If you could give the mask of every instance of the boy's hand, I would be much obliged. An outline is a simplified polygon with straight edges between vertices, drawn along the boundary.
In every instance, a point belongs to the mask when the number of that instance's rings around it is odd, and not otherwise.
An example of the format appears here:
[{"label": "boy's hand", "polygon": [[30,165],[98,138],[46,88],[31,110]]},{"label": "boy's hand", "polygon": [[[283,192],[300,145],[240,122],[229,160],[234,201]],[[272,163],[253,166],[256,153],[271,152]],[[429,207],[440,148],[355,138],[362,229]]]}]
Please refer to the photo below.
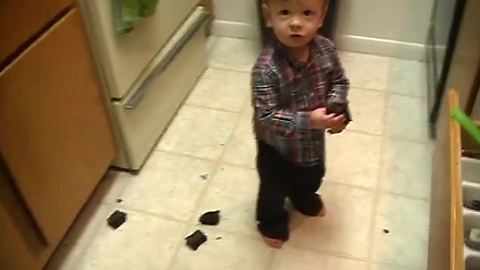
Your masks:
[{"label": "boy's hand", "polygon": [[346,127],[347,126],[346,117],[343,115],[341,115],[336,117],[331,121],[332,123],[332,125],[328,131],[328,133],[333,134],[341,133]]},{"label": "boy's hand", "polygon": [[344,129],[346,126],[346,119],[344,115],[343,114],[338,116],[337,116],[330,120],[330,124],[328,127],[328,128],[333,129]]},{"label": "boy's hand", "polygon": [[340,115],[340,116],[335,117],[332,121],[333,124],[328,131],[328,133],[333,134],[341,133],[347,127],[347,123],[346,118],[344,115]]},{"label": "boy's hand", "polygon": [[327,114],[327,112],[326,108],[318,108],[311,112],[310,119],[310,127],[316,129],[323,129],[332,128],[336,122],[336,121],[333,120],[338,117],[335,117],[335,114]]},{"label": "boy's hand", "polygon": [[343,128],[337,128],[333,129],[333,128],[328,130],[328,133],[331,134],[336,134],[340,133],[344,131],[345,127]]}]

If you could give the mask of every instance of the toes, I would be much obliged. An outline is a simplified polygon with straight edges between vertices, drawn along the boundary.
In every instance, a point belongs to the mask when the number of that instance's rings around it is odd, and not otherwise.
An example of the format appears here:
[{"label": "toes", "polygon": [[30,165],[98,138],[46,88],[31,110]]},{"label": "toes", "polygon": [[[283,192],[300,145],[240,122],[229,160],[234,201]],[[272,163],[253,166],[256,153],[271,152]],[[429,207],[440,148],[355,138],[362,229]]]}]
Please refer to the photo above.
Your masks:
[{"label": "toes", "polygon": [[325,217],[327,213],[326,209],[327,208],[323,207],[322,208],[318,214],[319,217]]},{"label": "toes", "polygon": [[279,249],[282,247],[284,242],[281,240],[264,237],[264,240],[267,245],[272,248]]},{"label": "toes", "polygon": [[274,240],[274,241],[273,243],[275,248],[280,249],[283,245],[283,241],[279,240]]}]

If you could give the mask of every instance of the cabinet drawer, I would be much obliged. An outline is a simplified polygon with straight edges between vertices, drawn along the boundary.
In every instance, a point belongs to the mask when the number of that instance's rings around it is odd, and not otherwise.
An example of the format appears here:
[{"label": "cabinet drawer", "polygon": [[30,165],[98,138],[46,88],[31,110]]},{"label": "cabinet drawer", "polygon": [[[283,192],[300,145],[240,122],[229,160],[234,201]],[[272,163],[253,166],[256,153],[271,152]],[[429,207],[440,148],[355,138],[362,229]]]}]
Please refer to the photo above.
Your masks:
[{"label": "cabinet drawer", "polygon": [[59,241],[90,194],[106,170],[114,156],[114,145],[103,98],[94,63],[79,13],[74,8],[51,28],[0,74],[0,152],[15,181],[16,186],[49,244],[54,245]]},{"label": "cabinet drawer", "polygon": [[0,9],[1,13],[0,20],[0,64],[23,43],[26,41],[43,27],[65,8],[72,4],[73,0],[46,0],[42,1],[34,0],[0,0]]}]

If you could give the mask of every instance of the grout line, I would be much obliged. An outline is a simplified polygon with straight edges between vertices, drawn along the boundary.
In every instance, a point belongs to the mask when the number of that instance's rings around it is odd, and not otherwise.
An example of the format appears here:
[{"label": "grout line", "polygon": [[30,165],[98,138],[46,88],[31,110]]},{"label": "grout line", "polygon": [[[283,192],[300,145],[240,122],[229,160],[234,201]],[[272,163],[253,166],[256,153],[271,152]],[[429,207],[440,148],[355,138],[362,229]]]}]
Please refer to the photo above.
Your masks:
[{"label": "grout line", "polygon": [[[419,144],[423,145],[431,143],[429,140],[423,141],[410,139],[402,137],[396,136],[391,136],[383,134],[378,134],[370,133],[365,131],[354,129],[349,129],[345,131],[348,133],[353,133],[371,136],[379,139],[383,139],[400,141]],[[215,159],[211,159],[203,157],[200,157],[185,153],[178,152],[162,149],[157,147],[153,150],[156,152],[162,152],[186,157],[190,158],[199,159],[207,161],[215,161]],[[250,167],[249,165],[233,163],[223,160],[222,159],[223,163],[249,169],[255,169],[254,167]],[[222,146],[226,149],[230,142]],[[241,118],[241,113],[239,113]]]},{"label": "grout line", "polygon": [[248,166],[250,165],[241,164],[237,164],[223,160],[222,159],[222,164],[233,167],[235,167],[247,170],[256,170],[256,168],[254,167]]},{"label": "grout line", "polygon": [[[180,238],[177,244],[174,249],[174,251],[168,262],[166,269],[170,269],[173,267],[175,260],[179,254],[180,250],[184,245],[184,243],[183,238]],[[196,218],[195,214],[198,212],[198,208],[195,208],[194,212],[188,220],[188,221],[184,222],[185,226],[185,228],[183,234],[185,236],[187,236],[191,231],[190,225],[194,223],[194,219],[196,219]],[[195,205],[199,205],[203,198],[206,194],[211,184],[211,181],[207,181],[206,185],[203,189],[202,193],[197,199]],[[217,174],[218,170],[218,166],[214,165],[213,167],[212,174],[212,179]]]},{"label": "grout line", "polygon": [[[320,254],[333,257],[342,258],[368,263],[367,260],[352,256],[341,253],[338,253],[326,250],[321,250],[323,251],[303,247],[291,244],[287,242],[284,247],[287,248],[297,249],[303,251],[308,251],[316,254]],[[212,230],[217,232],[221,234],[225,234],[242,238],[245,238],[254,241],[261,241],[258,236],[254,236],[254,235],[242,232],[225,229],[218,227],[213,228],[208,227]],[[271,260],[267,265],[270,266],[265,269],[270,269],[272,265],[274,257],[278,252],[278,250],[272,249],[273,252]],[[205,226],[200,225],[200,229]]]},{"label": "grout line", "polygon": [[267,262],[265,269],[265,270],[269,270],[273,269],[273,264],[275,259],[278,254],[279,251],[274,249],[275,250],[271,251],[272,254],[270,255],[271,257]]},{"label": "grout line", "polygon": [[[243,109],[238,112],[225,110],[217,108],[206,107],[193,104],[187,104],[185,101],[182,106],[189,106],[213,110],[222,112],[239,114],[239,115],[230,135],[226,142],[218,159],[210,159],[198,157],[191,155],[173,152],[155,148],[155,151],[208,161],[213,163],[210,179],[213,179],[223,164],[239,167],[251,170],[255,170],[255,168],[244,166],[237,164],[231,164],[223,160],[226,151],[231,142],[236,129],[237,129],[243,113]],[[104,205],[110,208],[110,211],[115,208],[125,209],[126,210],[175,222],[185,224],[187,233],[196,218],[198,207],[187,221],[182,221],[171,217],[167,215],[134,209],[124,205],[113,202],[93,202],[99,206]],[[387,98],[393,95],[406,96],[414,98],[424,99],[426,97],[421,97],[405,94],[397,93],[390,91],[357,87],[352,86],[352,88],[374,91],[384,93]],[[348,256],[336,254],[331,252],[321,252],[309,249],[294,247],[297,249],[306,250],[317,253],[338,257],[351,259],[364,262],[364,260]],[[213,66],[209,63],[207,68],[246,73],[250,72],[249,71],[232,68]],[[202,189],[202,193],[197,200],[197,205],[204,200],[212,181],[207,181],[207,183]],[[180,240],[176,249],[169,261],[167,269],[171,268],[183,242],[184,241]],[[354,130],[349,130],[353,133],[359,133],[383,138],[382,139],[380,154],[382,154],[384,139],[389,137],[371,133]],[[370,188],[363,187],[337,182],[331,180],[330,182],[336,185],[341,185],[356,188],[371,190]],[[272,250],[267,265],[267,270],[272,267],[274,256],[279,252]],[[93,240],[100,229],[98,225],[91,242],[90,240],[82,249],[82,254],[93,242]],[[247,236],[247,234],[243,234],[218,228],[219,231],[234,235],[238,235]],[[375,196],[379,198],[379,183],[380,173],[377,174],[377,184]],[[422,199],[401,194],[391,193],[391,194],[404,197],[421,200],[430,200],[428,199]],[[258,241],[258,238],[248,235],[248,237]],[[383,160],[380,159],[380,170],[382,167]],[[370,253],[373,246],[373,240],[368,257],[370,259]],[[376,214],[374,210],[374,222],[376,218]],[[122,189],[125,189],[130,185],[128,184]],[[385,102],[385,108],[389,102]],[[395,138],[399,140],[404,138]],[[426,142],[417,142],[421,144]],[[375,221],[372,226],[375,227]],[[386,109],[385,115],[388,113]],[[82,259],[80,257],[75,260]],[[384,123],[386,118],[384,116]],[[404,139],[408,141],[412,140]]]},{"label": "grout line", "polygon": [[185,102],[183,104],[182,102],[182,107],[190,107],[199,109],[203,109],[217,112],[221,112],[231,114],[240,114],[241,111],[236,112],[234,111],[230,111],[225,109],[219,108],[213,108],[205,106],[194,104],[192,104]]},{"label": "grout line", "polygon": [[[238,128],[243,118],[242,119],[245,107],[247,103],[250,99],[246,96],[245,98],[242,105],[242,111],[237,119],[236,123],[235,124],[222,152],[217,161],[218,168],[217,169],[221,168],[224,163],[226,152],[229,148],[227,147],[231,144],[235,134],[235,132]],[[275,253],[275,250],[272,249],[269,253],[269,257],[266,264],[265,269],[267,270],[271,268],[273,261]],[[258,238],[251,237],[257,241],[258,241]],[[253,219],[256,217],[252,216],[251,218]],[[206,191],[203,197],[206,196]],[[205,198],[202,198],[202,202],[203,200]],[[252,204],[254,203],[256,202],[252,202]],[[199,204],[196,205],[200,205],[200,202]]]},{"label": "grout line", "polygon": [[[73,254],[74,249],[80,247],[77,252],[79,253],[74,257],[73,261],[75,266],[76,265],[84,260],[87,251],[93,244],[98,235],[101,231],[102,227],[102,222],[98,221],[91,233],[91,236],[87,239],[86,239],[84,244],[78,239],[73,243],[69,245],[63,245],[59,244],[55,250],[54,254],[62,248],[66,248],[68,249],[67,253],[63,255],[60,259],[62,264],[66,262],[69,255]],[[93,218],[95,214],[95,210],[88,219],[88,221],[82,227],[80,234],[85,231],[85,228],[93,222],[93,223],[97,222]],[[108,207],[107,216],[112,212],[113,208],[111,205],[104,205],[98,202],[92,201],[97,211],[102,205]],[[77,224],[79,220],[78,218],[74,220],[73,226]],[[67,237],[66,233],[64,237],[60,243],[62,243]],[[54,258],[53,253],[48,261]]]},{"label": "grout line", "polygon": [[[155,151],[163,152],[197,159],[205,160],[213,163],[210,179],[214,179],[222,165],[226,164],[251,170],[255,170],[255,168],[245,166],[237,164],[232,164],[224,161],[224,157],[227,149],[239,124],[243,110],[238,112],[230,111],[217,108],[206,107],[199,105],[185,103],[181,106],[189,106],[213,110],[230,113],[238,113],[239,115],[230,135],[227,140],[218,159],[210,159],[198,157],[191,155],[173,152],[168,151],[156,148]],[[188,221],[181,221],[166,215],[137,210],[121,205],[117,207],[152,216],[160,217],[160,218],[185,224],[187,233],[191,230],[190,226],[194,224],[195,215],[199,209],[197,208]],[[352,88],[368,90],[384,93],[387,98],[393,95],[405,96],[422,99],[426,97],[419,97],[400,93],[396,93],[389,91],[356,87],[352,86]],[[306,250],[317,253],[343,258],[351,259],[368,263],[367,261],[345,255],[341,255],[329,252],[321,252],[309,249],[294,247],[297,249]],[[376,205],[378,204],[380,190],[379,185],[380,181],[380,171],[382,168],[383,160],[381,157],[380,162],[379,171],[377,175],[377,183],[375,195]],[[202,193],[197,200],[197,206],[204,201],[210,187],[212,181],[207,181],[207,184],[203,188]],[[389,137],[381,135],[361,131],[351,130],[351,132],[375,136],[383,139],[380,148],[380,156],[383,152],[384,139]],[[168,264],[167,270],[173,266],[174,261],[178,254],[182,245],[183,241],[180,240]],[[248,73],[249,71],[232,68],[213,66],[209,63],[207,68]],[[257,237],[232,231],[224,230],[220,228],[216,228],[218,231],[234,235],[248,236],[250,238],[258,241]],[[272,250],[266,269],[270,269],[272,267],[274,256],[279,252]],[[370,188],[362,187],[333,181],[332,183],[336,185],[342,185],[354,188],[366,189],[371,190]],[[372,233],[375,227],[376,213],[376,206],[374,209],[372,225]],[[368,259],[371,260],[371,252],[373,248],[373,241],[370,241],[372,244],[369,249]],[[115,207],[115,202],[104,203],[114,207]],[[398,196],[411,197],[406,195],[391,193]],[[385,102],[385,108],[389,102]],[[388,117],[384,117],[384,123]],[[387,109],[384,114],[387,115]],[[426,142],[417,142],[421,144]],[[402,138],[394,138],[397,139],[404,139]],[[413,199],[420,199],[413,197]],[[369,236],[372,238],[373,234]]]},{"label": "grout line", "polygon": [[155,149],[155,152],[164,153],[171,155],[176,155],[182,157],[199,160],[212,163],[213,162],[216,160],[203,157],[200,157],[189,154],[178,152],[161,149]]},{"label": "grout line", "polygon": [[[222,153],[217,161],[217,165],[215,166],[220,166],[223,164],[243,168],[250,170],[255,170],[251,167],[246,165],[235,164],[224,161],[224,156],[231,142],[236,129],[238,128],[239,122],[243,113],[243,109],[239,114],[237,121],[224,148],[222,149]],[[378,137],[382,139],[380,154],[382,154],[382,147],[384,139],[389,137],[376,134],[373,134],[356,130],[350,130],[350,132],[364,134],[373,136]],[[349,187],[362,189],[371,190],[371,189],[364,187],[351,185],[343,183],[333,181],[331,181],[332,184],[348,186]],[[377,175],[377,188],[375,188],[376,201],[378,201],[380,191],[378,187],[379,183],[380,171]],[[373,236],[373,232],[375,225],[375,221],[376,215],[374,210],[374,216],[372,222],[372,231],[370,234],[370,238],[374,237]],[[390,193],[392,194],[405,197],[415,199],[421,200],[423,199],[401,194]],[[395,93],[386,92],[386,98]],[[388,118],[387,116],[384,116],[383,123],[384,125]],[[199,158],[185,154],[181,154],[182,155],[194,158]],[[395,138],[395,139],[412,141],[407,139],[401,138]],[[378,169],[382,169],[382,164],[380,164]],[[275,252],[270,260],[273,261]],[[218,171],[218,167],[215,170],[215,175]],[[204,191],[206,194],[208,186]],[[180,154],[180,153],[171,152],[174,154]],[[384,107],[388,105],[386,101]],[[374,247],[370,247],[371,250]],[[417,142],[420,143],[425,143],[423,142]],[[422,200],[427,200],[426,198]],[[232,231],[228,233],[233,233]],[[382,163],[382,160],[379,161]],[[389,193],[391,192],[384,192]],[[338,256],[337,254],[334,255]]]},{"label": "grout line", "polygon": [[426,141],[421,140],[411,139],[404,137],[403,137],[396,135],[389,135],[387,134],[385,129],[387,117],[387,112],[385,112],[384,119],[384,121],[382,121],[383,129],[381,133],[379,134],[366,131],[358,129],[355,129],[349,128],[344,131],[347,133],[353,133],[367,135],[374,137],[390,139],[391,140],[395,140],[408,142],[420,144],[426,144],[430,143],[430,140],[424,140]]},{"label": "grout line", "polygon": [[[383,158],[383,154],[388,140],[395,140],[421,144],[425,145],[429,143],[428,137],[425,141],[405,138],[399,136],[391,135],[387,135],[387,132],[382,138],[380,150],[380,159],[379,170],[377,174],[377,185],[375,189],[374,202],[374,207],[373,216],[370,233],[370,245],[368,253],[369,269],[372,270],[374,265],[384,264],[383,260],[377,261],[373,260],[373,256],[375,233],[376,224],[377,224],[380,199],[382,195],[387,195],[400,197],[414,200],[426,202],[430,202],[430,198],[421,198],[414,196],[387,191],[383,191],[381,188],[381,173],[385,165],[385,159]],[[383,124],[384,126],[384,131],[386,126],[390,112],[388,109],[388,101],[392,96],[406,96],[419,99],[426,99],[423,97],[417,97],[408,95],[404,95],[391,91],[387,91],[385,97],[387,100],[385,103],[385,112]],[[390,65],[388,77],[390,78],[391,69],[391,65]]]},{"label": "grout line", "polygon": [[[224,71],[236,72],[241,73],[245,73],[249,74],[252,72],[249,70],[238,68],[233,68],[225,67],[218,65],[214,65],[216,64],[211,65],[209,64],[207,69],[219,70]],[[253,64],[252,67],[253,69]]]},{"label": "grout line", "polygon": [[[382,136],[380,144],[380,153],[379,165],[376,177],[377,177],[377,182],[374,191],[373,208],[369,233],[369,243],[368,252],[367,259],[368,257],[368,262],[373,263],[373,253],[375,242],[375,231],[377,219],[377,215],[379,210],[380,197],[381,189],[381,173],[385,162],[383,157],[383,153],[385,148],[385,137],[389,136]],[[387,91],[385,97],[386,101],[384,104],[384,117],[382,123],[384,131],[386,135],[386,128],[389,114],[388,105],[388,99],[394,94],[390,91]],[[388,81],[390,81],[390,76],[391,62],[389,62],[387,74]],[[371,268],[371,265],[368,266]]]},{"label": "grout line", "polygon": [[[153,152],[163,151],[164,152],[174,154],[182,154],[183,156],[203,159],[213,161],[215,161],[215,159],[211,159],[198,157],[191,155],[177,152],[171,151],[164,149],[161,148],[161,143],[163,139],[164,141],[165,136],[170,130],[177,117],[179,116],[180,111],[187,107],[199,109],[208,110],[212,112],[219,112],[227,114],[236,115],[236,117],[240,117],[242,113],[238,112],[224,111],[217,109],[208,108],[204,107],[200,107],[195,105],[187,104],[184,101],[179,108],[176,114],[172,118],[170,123],[158,140],[155,145],[152,151]],[[150,157],[147,158],[150,159]],[[227,144],[226,142],[225,145]],[[223,147],[222,150],[223,152]]]},{"label": "grout line", "polygon": [[[325,178],[325,183],[327,183],[335,185],[345,186],[346,187],[360,189],[366,191],[374,191],[374,193],[376,189],[372,187],[361,186],[347,183],[338,181],[334,179],[329,179],[328,176],[328,172]],[[405,198],[424,201],[430,201],[430,199],[428,198],[420,197],[407,194],[392,192],[393,191],[383,190],[379,189],[378,191],[385,194],[403,197]],[[234,167],[246,170],[255,170],[255,168],[248,165],[242,164],[237,164],[226,161],[222,161],[222,164],[227,166]]]},{"label": "grout line", "polygon": [[428,98],[425,96],[418,96],[410,94],[396,92],[387,88],[387,89],[380,90],[382,89],[377,89],[359,86],[350,85],[350,89],[355,89],[369,91],[386,94],[384,95],[387,96],[395,96],[408,97],[422,100],[426,100]]},{"label": "grout line", "polygon": [[395,135],[384,135],[383,137],[386,139],[391,140],[407,142],[411,143],[418,144],[426,145],[431,143],[433,141],[428,139],[423,141],[424,140],[421,140],[411,139]]},{"label": "grout line", "polygon": [[[374,133],[358,129],[352,128],[348,128],[344,130],[346,131],[344,132],[349,133],[354,133],[358,134],[367,135],[374,137],[382,137],[383,135],[383,130],[379,135],[378,133]],[[328,139],[328,136],[330,136],[330,134],[326,134]]]},{"label": "grout line", "polygon": [[357,129],[351,129],[344,130],[348,133],[354,133],[372,136],[387,139],[401,141],[414,143],[421,144],[427,144],[431,142],[431,140],[424,140],[426,141],[421,140],[411,139],[404,137],[403,137],[396,135],[388,135],[386,132],[385,128],[386,124],[387,113],[386,111],[384,118],[385,118],[383,122],[382,123],[383,127],[383,131],[380,134],[376,133],[372,133],[370,132]]},{"label": "grout line", "polygon": [[[296,249],[298,249],[302,251],[308,251],[319,255],[323,255],[331,257],[339,258],[357,261],[360,262],[364,262],[368,265],[370,262],[368,261],[368,257],[363,259],[354,256],[339,252],[332,251],[326,250],[328,249],[316,250],[311,248],[307,248],[300,246],[296,245],[292,245],[291,248]],[[331,269],[327,269],[325,270],[329,270]]]},{"label": "grout line", "polygon": [[[224,146],[220,155],[217,159],[213,161],[212,171],[210,181],[207,181],[206,187],[203,190],[201,195],[197,199],[195,205],[197,206],[194,211],[194,213],[186,223],[186,227],[185,230],[184,235],[187,235],[191,229],[191,226],[197,218],[196,215],[200,209],[198,208],[204,200],[208,193],[208,191],[213,182],[221,167],[221,161],[225,153],[226,146],[233,136],[233,134],[237,127],[241,117],[238,115],[236,122],[232,129],[230,134]],[[183,241],[179,241],[171,258],[168,264],[166,269],[170,269],[172,268],[176,258],[180,251],[183,245]],[[183,104],[182,107],[186,105],[187,104]]]},{"label": "grout line", "polygon": [[159,218],[165,220],[174,222],[179,223],[186,223],[186,221],[177,219],[166,214],[157,213],[148,211],[141,210],[137,208],[126,205],[118,204],[117,207],[113,207],[115,208],[122,209],[129,212],[144,215],[151,217]]},{"label": "grout line", "polygon": [[192,107],[203,109],[206,109],[213,110],[221,112],[230,113],[241,114],[242,110],[241,108],[239,111],[235,111],[221,108],[214,107],[210,107],[205,105],[196,104],[194,103],[186,102],[183,104]]},{"label": "grout line", "polygon": [[[189,102],[189,99],[191,96],[196,90],[199,84],[203,79],[203,75],[202,74],[202,78],[200,78],[196,84],[190,92],[189,96],[188,96],[182,104],[183,105],[188,105],[194,107],[208,109],[215,110],[223,112],[236,113],[242,113],[243,107],[243,103],[242,106],[238,111],[221,108],[208,106],[208,105],[197,104]],[[223,68],[213,67],[208,67],[205,71],[205,73],[210,71],[215,72],[215,70],[220,71],[218,70],[228,71],[232,72],[232,70]],[[236,71],[239,73],[248,73],[246,72],[241,71],[243,72]],[[246,91],[245,95],[249,94],[249,91]]]},{"label": "grout line", "polygon": [[[369,264],[369,263],[366,259],[362,259],[348,255],[329,251],[320,251],[295,245],[290,248],[295,249],[302,251],[312,252],[312,253],[324,255],[332,257],[347,259],[352,260],[359,262],[363,262],[367,264]],[[326,270],[330,270],[330,269],[326,269]],[[332,270],[336,270],[334,269],[332,269]]]},{"label": "grout line", "polygon": [[[106,215],[110,214],[113,210],[118,209],[124,210],[128,213],[134,213],[148,216],[182,224],[186,226],[187,225],[185,221],[181,221],[171,217],[157,213],[153,213],[139,210],[131,208],[125,205],[118,204],[111,202],[103,202],[101,203],[97,202],[93,202],[98,206],[96,207],[107,206],[109,209]],[[94,242],[98,235],[101,231],[102,227],[100,222],[96,227],[92,233],[92,236],[87,243],[85,243],[79,252],[78,257],[73,260],[77,263],[84,259],[86,252],[89,248]],[[71,244],[73,245],[64,246],[62,247],[71,248],[75,247],[76,243]],[[169,260],[173,260],[175,253]],[[93,221],[95,220],[90,220],[89,223]],[[181,239],[177,241],[181,242]],[[69,254],[71,251],[69,249]]]},{"label": "grout line", "polygon": [[409,138],[403,137],[396,135],[385,135],[384,138],[392,140],[402,141],[407,142],[419,144],[428,144],[432,142],[432,140],[428,139],[428,136],[426,140],[415,139],[411,139]]},{"label": "grout line", "polygon": [[423,64],[427,64],[427,62],[426,61],[413,59],[403,58],[396,56],[390,56],[378,54],[363,52],[351,51],[353,50],[338,49],[337,51],[340,53],[354,54],[359,55],[363,55],[368,57],[372,56],[370,57],[388,58],[390,63],[391,62],[390,60],[398,60],[402,61],[413,62]]},{"label": "grout line", "polygon": [[[226,151],[228,151],[233,143],[233,140],[235,133],[239,128],[241,124],[241,121],[245,119],[244,118],[247,113],[249,113],[248,108],[246,108],[246,104],[250,103],[250,99],[249,97],[245,97],[245,98],[242,105],[242,109],[240,113],[240,116],[236,124],[233,132],[227,143],[225,145],[225,153],[222,152],[222,154],[219,159],[222,164],[233,166],[245,169],[254,170],[256,170],[255,166],[252,167],[246,164],[238,164],[232,163],[227,161],[225,155],[226,155]],[[253,125],[252,125],[250,130],[253,135]]]},{"label": "grout line", "polygon": [[211,36],[221,39],[226,39],[243,40],[256,40],[259,38],[251,37],[235,37],[224,35],[218,35],[218,34],[216,35],[212,34]]},{"label": "grout line", "polygon": [[[212,175],[212,180],[218,172],[219,167],[223,164],[239,167],[251,170],[255,169],[246,165],[234,164],[224,161],[225,152],[226,152],[230,144],[241,119],[243,113],[243,109],[239,114],[237,121],[224,147],[220,156],[216,161],[214,172]],[[354,130],[350,130],[350,132],[364,134],[378,137],[382,139],[380,150],[381,155],[383,151],[383,146],[385,138],[389,138],[390,137],[371,133]],[[380,175],[380,170],[377,175],[377,185],[375,189],[375,205],[377,205],[380,197],[379,181]],[[376,209],[374,208],[370,234],[370,239],[372,239],[376,223]],[[367,189],[368,191],[369,188],[351,185],[332,181],[333,184],[348,186],[354,188]],[[204,190],[204,194],[199,197],[198,201],[203,201],[208,191],[209,184]],[[271,267],[276,252],[273,252],[270,256],[268,267]],[[391,193],[391,194],[404,197],[421,200],[420,198],[412,197],[407,195]],[[372,244],[369,249],[369,258],[371,258],[371,253],[373,248],[373,241],[370,241]],[[384,126],[387,119],[388,110],[387,109],[383,121]],[[172,154],[178,154],[194,158],[198,158],[198,157],[172,152]],[[383,169],[383,162],[380,158],[379,170]],[[187,230],[193,224],[192,219],[187,224]],[[395,93],[385,92],[387,98]],[[220,230],[232,234],[237,234],[234,232],[219,229]],[[170,264],[173,264],[173,260],[178,252],[179,248],[178,248]],[[395,139],[413,141],[402,138],[395,138]],[[333,253],[332,256],[343,257]],[[385,102],[385,107],[387,107],[389,103]],[[351,257],[345,256],[346,258],[357,259]],[[421,144],[426,142],[417,142]],[[169,151],[161,150],[160,151],[168,152]],[[189,105],[188,103],[183,105]],[[210,107],[205,109],[211,109]],[[384,193],[390,193],[389,191]],[[326,254],[330,253],[324,252]],[[206,160],[213,161],[208,159]]]},{"label": "grout line", "polygon": [[252,66],[248,68],[244,68],[228,67],[222,66],[222,65],[209,62],[207,66],[208,68],[212,68],[219,69],[227,71],[233,71],[246,73],[250,73],[252,68],[253,68],[253,63]]},{"label": "grout line", "polygon": [[430,202],[431,199],[429,198],[420,197],[416,196],[399,193],[397,193],[389,191],[384,191],[380,189],[379,192],[384,195],[387,195],[400,197],[412,200],[422,201],[426,202]]}]

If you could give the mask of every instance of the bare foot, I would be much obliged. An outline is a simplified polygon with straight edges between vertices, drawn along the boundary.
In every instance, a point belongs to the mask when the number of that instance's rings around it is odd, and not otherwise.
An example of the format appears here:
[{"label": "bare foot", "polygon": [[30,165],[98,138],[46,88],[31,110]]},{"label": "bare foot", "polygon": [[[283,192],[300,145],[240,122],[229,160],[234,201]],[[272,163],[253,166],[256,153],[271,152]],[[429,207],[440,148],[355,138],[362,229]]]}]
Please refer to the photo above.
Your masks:
[{"label": "bare foot", "polygon": [[277,249],[281,249],[284,243],[284,241],[279,239],[270,238],[265,236],[262,236],[264,241],[269,247]]}]

